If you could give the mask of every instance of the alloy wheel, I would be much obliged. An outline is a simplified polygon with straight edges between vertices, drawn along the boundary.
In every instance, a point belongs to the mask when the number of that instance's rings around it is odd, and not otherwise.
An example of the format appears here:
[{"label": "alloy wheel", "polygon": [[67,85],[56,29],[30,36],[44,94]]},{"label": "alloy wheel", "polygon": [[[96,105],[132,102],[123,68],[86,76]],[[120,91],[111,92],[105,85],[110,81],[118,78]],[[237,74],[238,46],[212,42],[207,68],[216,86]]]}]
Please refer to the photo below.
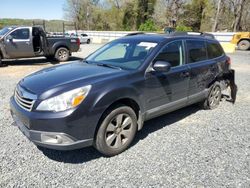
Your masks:
[{"label": "alloy wheel", "polygon": [[133,134],[132,125],[132,120],[130,116],[127,114],[123,113],[115,116],[109,123],[107,127],[105,135],[106,143],[109,147],[114,148],[119,148],[125,144]]}]

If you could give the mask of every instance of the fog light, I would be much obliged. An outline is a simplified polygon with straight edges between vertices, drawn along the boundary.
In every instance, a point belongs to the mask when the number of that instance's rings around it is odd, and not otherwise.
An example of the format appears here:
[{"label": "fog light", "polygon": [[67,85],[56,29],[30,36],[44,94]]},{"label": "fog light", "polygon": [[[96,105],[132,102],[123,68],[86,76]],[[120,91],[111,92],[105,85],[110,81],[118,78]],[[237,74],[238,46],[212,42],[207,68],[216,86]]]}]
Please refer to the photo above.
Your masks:
[{"label": "fog light", "polygon": [[42,133],[41,136],[41,141],[46,143],[55,144],[68,144],[73,142],[73,140],[67,136],[62,134],[56,134]]}]

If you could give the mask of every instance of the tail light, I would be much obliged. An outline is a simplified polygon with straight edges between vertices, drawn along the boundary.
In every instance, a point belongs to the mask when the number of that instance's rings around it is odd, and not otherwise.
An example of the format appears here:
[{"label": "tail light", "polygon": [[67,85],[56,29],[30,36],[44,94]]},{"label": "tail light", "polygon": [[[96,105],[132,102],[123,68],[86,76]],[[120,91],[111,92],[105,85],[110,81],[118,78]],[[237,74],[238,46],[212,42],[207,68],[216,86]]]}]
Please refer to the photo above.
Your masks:
[{"label": "tail light", "polygon": [[231,63],[231,58],[229,56],[226,62],[227,64],[231,65],[232,61]]},{"label": "tail light", "polygon": [[227,66],[228,64],[228,69],[231,69],[231,62],[232,64],[231,59],[229,56],[226,61]]},{"label": "tail light", "polygon": [[78,46],[80,46],[80,40],[81,39],[77,38],[77,42],[76,40]]}]

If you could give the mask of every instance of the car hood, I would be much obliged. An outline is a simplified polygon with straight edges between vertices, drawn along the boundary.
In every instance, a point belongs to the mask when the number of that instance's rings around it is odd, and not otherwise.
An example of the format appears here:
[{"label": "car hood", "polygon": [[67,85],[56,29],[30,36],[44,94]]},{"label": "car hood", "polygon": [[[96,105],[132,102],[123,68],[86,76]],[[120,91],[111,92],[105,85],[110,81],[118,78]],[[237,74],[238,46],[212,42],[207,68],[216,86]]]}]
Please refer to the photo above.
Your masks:
[{"label": "car hood", "polygon": [[19,83],[21,87],[34,94],[39,95],[49,90],[57,88],[65,88],[65,84],[66,85],[71,88],[74,83],[82,86],[91,84],[105,78],[114,76],[123,72],[125,72],[124,70],[116,69],[111,68],[107,67],[98,66],[94,64],[89,64],[81,62],[76,62],[74,63],[69,63],[69,64],[50,67],[34,73],[22,79]]}]

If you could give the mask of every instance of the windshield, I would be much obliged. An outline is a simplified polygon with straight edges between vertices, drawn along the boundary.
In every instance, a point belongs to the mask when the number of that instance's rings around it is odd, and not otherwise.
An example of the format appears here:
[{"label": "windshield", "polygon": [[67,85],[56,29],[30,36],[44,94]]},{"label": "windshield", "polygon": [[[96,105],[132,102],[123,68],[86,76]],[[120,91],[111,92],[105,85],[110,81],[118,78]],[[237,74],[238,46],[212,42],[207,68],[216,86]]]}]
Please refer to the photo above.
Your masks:
[{"label": "windshield", "polygon": [[6,27],[0,30],[0,35],[4,35],[8,32],[14,28],[8,27]]},{"label": "windshield", "polygon": [[134,41],[116,41],[107,44],[89,56],[86,60],[88,63],[92,63],[104,65],[108,65],[118,67],[124,69],[133,70],[137,69],[141,66],[152,50],[152,49],[158,44],[154,42]]}]

